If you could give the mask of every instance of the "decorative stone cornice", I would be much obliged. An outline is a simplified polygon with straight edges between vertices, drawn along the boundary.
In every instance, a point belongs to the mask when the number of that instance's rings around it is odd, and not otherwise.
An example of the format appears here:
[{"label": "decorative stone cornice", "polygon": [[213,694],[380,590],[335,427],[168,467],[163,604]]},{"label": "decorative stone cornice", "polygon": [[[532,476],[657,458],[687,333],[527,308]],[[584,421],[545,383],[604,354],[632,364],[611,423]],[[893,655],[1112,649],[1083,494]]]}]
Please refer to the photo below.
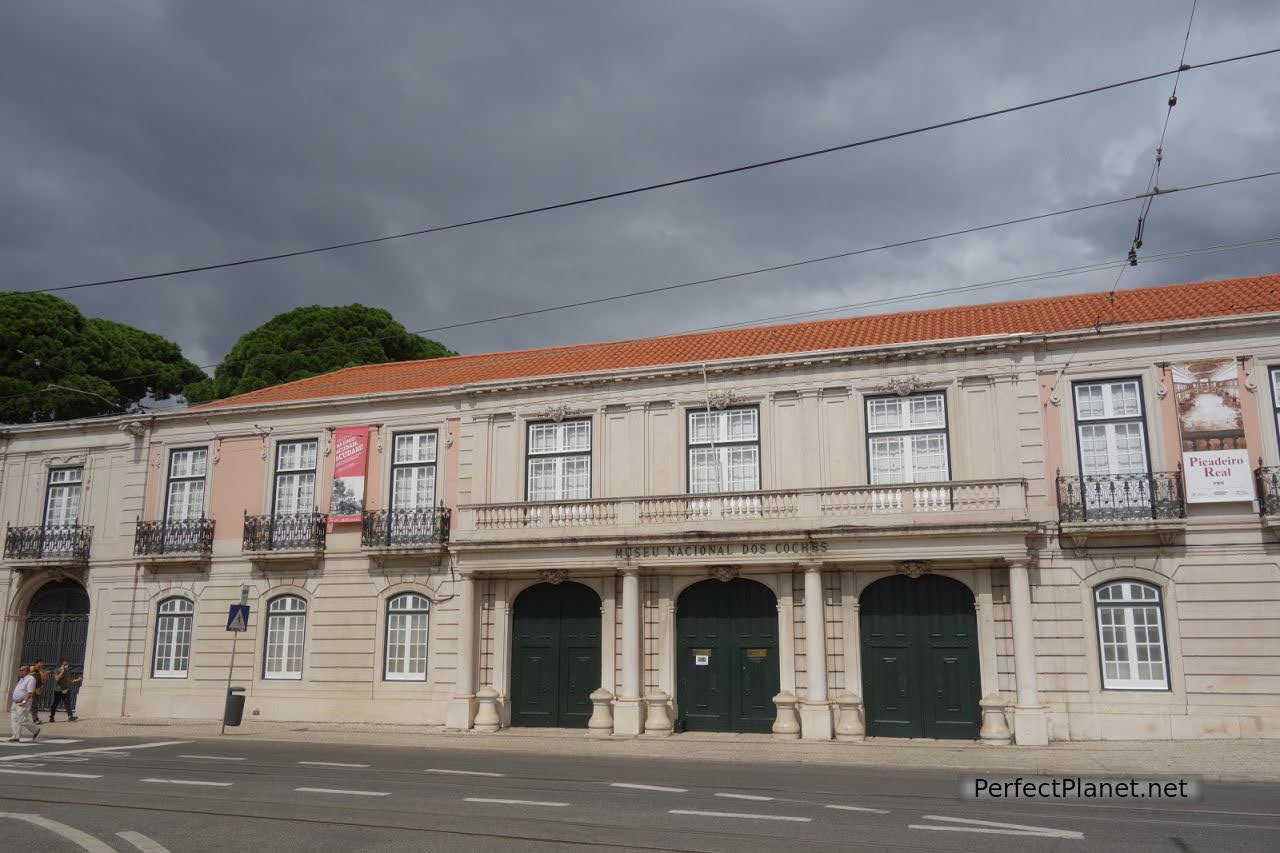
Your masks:
[{"label": "decorative stone cornice", "polygon": [[133,420],[118,425],[118,430],[135,438],[141,438],[147,433],[147,427],[141,420]]},{"label": "decorative stone cornice", "polygon": [[896,571],[912,579],[917,579],[926,574],[931,573],[932,570],[927,561],[919,560],[907,560],[896,563]]},{"label": "decorative stone cornice", "polygon": [[870,391],[881,393],[891,393],[904,397],[916,392],[929,388],[930,384],[915,376],[908,376],[904,377],[892,377],[881,384],[871,387]]}]

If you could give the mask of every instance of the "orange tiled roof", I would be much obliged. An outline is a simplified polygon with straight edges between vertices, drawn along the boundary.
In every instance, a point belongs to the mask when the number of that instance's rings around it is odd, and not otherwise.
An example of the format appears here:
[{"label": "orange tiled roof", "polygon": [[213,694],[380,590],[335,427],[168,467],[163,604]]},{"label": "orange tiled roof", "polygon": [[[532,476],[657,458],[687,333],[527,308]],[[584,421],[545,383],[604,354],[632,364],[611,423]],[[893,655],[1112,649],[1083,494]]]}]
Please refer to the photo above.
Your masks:
[{"label": "orange tiled roof", "polygon": [[1194,318],[1206,318],[1280,311],[1280,273],[1260,276],[1121,290],[1109,307],[1107,293],[1101,292],[727,330],[359,366],[245,393],[197,407],[202,408],[281,402],[456,386],[475,382],[584,373],[613,369],[640,367],[1005,334],[1063,332],[1094,327],[1101,317],[1107,327]]}]

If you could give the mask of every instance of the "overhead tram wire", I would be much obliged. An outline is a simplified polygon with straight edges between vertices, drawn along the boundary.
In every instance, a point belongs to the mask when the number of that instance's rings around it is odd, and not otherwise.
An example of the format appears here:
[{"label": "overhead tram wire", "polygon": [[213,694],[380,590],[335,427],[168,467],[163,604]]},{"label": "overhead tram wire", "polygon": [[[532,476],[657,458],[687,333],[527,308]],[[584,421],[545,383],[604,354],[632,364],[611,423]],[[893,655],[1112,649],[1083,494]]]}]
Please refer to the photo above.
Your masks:
[{"label": "overhead tram wire", "polygon": [[59,292],[153,280],[318,254],[455,230],[606,201],[785,164],[980,121],[1121,88],[1190,71],[1259,58],[1280,52],[1279,47],[1190,65],[1182,63],[1176,68],[968,116],[803,152],[610,192],[442,225],[301,249],[214,263],[172,269],[164,271],[40,288],[28,292]]},{"label": "overhead tram wire", "polygon": [[[711,277],[539,308],[414,330],[410,334],[421,335],[555,312],[733,280],[898,248],[1081,212],[1104,208],[1132,201],[1142,196],[1126,196],[1120,198],[1026,216],[832,254]],[[1164,190],[1163,195],[1213,188],[1272,177],[1280,176],[1280,169],[1206,182]],[[270,355],[280,357],[301,351],[316,352],[368,342],[375,342],[392,338],[399,334],[389,334],[363,338],[327,346],[300,348]],[[112,384],[155,377],[155,373],[106,380]],[[230,358],[220,362],[198,366],[206,370],[228,363]]]},{"label": "overhead tram wire", "polygon": [[[1013,286],[1103,270],[1111,266],[1127,263],[1123,258],[1107,261],[1028,274],[1011,278],[1000,279],[898,295],[792,314],[768,316],[722,324],[661,333],[654,336],[674,336],[756,325],[835,311],[843,311],[894,303],[907,302],[938,296],[1006,286]],[[1229,244],[1221,244],[1169,252],[1149,257],[1143,263],[1152,263],[1189,257],[1280,244],[1280,234],[1271,237]],[[489,360],[490,365],[519,360],[527,356],[525,352],[517,350]],[[596,341],[559,347],[560,352],[597,347],[610,341]],[[156,374],[148,374],[110,381],[118,382],[148,378]],[[24,393],[0,397],[0,400],[17,399],[28,395]],[[27,393],[40,393],[50,389],[42,388]],[[1237,306],[1243,309],[1257,306]]]}]

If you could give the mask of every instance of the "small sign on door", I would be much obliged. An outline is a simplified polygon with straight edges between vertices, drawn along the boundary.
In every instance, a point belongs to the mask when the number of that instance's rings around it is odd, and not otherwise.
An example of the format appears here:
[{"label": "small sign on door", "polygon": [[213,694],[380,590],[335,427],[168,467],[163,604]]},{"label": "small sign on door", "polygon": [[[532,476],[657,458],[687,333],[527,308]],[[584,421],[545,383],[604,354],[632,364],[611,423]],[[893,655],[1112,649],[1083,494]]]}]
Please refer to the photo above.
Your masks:
[{"label": "small sign on door", "polygon": [[711,652],[711,649],[707,649],[693,649],[695,666],[708,666]]},{"label": "small sign on door", "polygon": [[751,648],[746,650],[747,658],[750,659],[762,659],[768,657],[768,649],[764,648]]}]

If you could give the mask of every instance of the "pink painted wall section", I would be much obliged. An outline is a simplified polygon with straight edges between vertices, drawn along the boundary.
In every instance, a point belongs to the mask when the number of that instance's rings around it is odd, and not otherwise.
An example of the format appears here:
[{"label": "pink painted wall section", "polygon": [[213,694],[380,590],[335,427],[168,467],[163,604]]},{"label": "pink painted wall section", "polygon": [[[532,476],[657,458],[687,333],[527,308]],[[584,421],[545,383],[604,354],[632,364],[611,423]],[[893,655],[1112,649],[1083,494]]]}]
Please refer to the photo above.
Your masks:
[{"label": "pink painted wall section", "polygon": [[218,462],[212,466],[210,512],[215,522],[215,538],[240,540],[243,535],[243,515],[260,515],[264,513],[264,494],[268,461],[262,455],[264,446],[261,437],[248,437],[223,439],[217,452]]},{"label": "pink painted wall section", "polygon": [[[1270,395],[1266,383],[1269,379],[1265,370],[1260,370],[1254,357],[1240,359],[1239,365],[1240,377],[1239,390],[1243,429],[1247,448],[1252,464],[1264,458],[1264,441],[1259,414],[1260,409],[1265,406],[1269,407]],[[1246,383],[1246,378],[1250,379],[1256,388],[1250,389]]]},{"label": "pink painted wall section", "polygon": [[[1155,471],[1175,472],[1181,462],[1181,441],[1177,405],[1171,366],[1167,364],[1157,365],[1157,415],[1151,419],[1152,427],[1160,429],[1162,455],[1158,457],[1153,453],[1152,462]],[[1164,396],[1160,397],[1160,388],[1164,388]]]},{"label": "pink painted wall section", "polygon": [[456,512],[458,494],[460,486],[459,442],[460,418],[451,418],[446,420],[445,439],[440,450],[444,455],[444,467],[445,478],[444,503],[452,512]]},{"label": "pink painted wall section", "polygon": [[161,520],[163,513],[163,504],[162,493],[166,479],[165,463],[166,459],[165,446],[158,442],[153,442],[148,449],[147,456],[147,472],[143,514],[143,520]]},{"label": "pink painted wall section", "polygon": [[366,473],[365,509],[370,511],[382,509],[383,487],[382,479],[384,454],[390,448],[383,448],[383,441],[390,438],[390,431],[382,426],[375,425],[370,427],[371,432],[368,450]]},{"label": "pink painted wall section", "polygon": [[[1061,438],[1061,405],[1056,405],[1051,401],[1058,378],[1057,374],[1040,376],[1040,401],[1042,409],[1042,420],[1044,435],[1044,453],[1046,469],[1046,479],[1050,486],[1051,493],[1056,494],[1057,485],[1055,479],[1059,471],[1063,473],[1072,473],[1063,464],[1064,455]],[[1066,394],[1064,399],[1070,396]]]}]

